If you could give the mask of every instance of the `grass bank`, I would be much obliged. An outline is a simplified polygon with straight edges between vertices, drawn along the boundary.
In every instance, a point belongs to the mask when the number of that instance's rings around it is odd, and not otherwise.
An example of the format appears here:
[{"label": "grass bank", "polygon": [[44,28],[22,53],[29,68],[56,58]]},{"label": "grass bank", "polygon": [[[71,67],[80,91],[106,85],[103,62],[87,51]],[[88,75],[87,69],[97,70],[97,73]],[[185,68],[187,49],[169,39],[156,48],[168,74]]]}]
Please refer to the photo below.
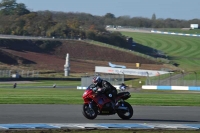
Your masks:
[{"label": "grass bank", "polygon": [[[162,51],[168,56],[168,58],[171,62],[172,63],[176,63],[179,65],[177,66],[181,68],[185,71],[200,71],[200,46],[200,38],[198,37],[191,37],[181,36],[171,35],[155,34],[143,33],[125,32],[121,32],[123,35],[128,36],[133,38],[133,41],[137,43],[149,47]],[[137,44],[136,45],[135,47],[137,47]]]}]

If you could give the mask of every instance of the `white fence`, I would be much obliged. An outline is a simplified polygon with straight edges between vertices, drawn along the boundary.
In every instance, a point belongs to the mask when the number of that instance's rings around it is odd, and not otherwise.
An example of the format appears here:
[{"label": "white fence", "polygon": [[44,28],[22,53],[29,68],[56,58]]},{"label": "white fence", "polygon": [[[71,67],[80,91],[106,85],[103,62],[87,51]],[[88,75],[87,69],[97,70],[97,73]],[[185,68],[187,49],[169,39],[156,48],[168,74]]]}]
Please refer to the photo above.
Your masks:
[{"label": "white fence", "polygon": [[5,77],[11,77],[15,78],[20,77],[27,77],[25,78],[32,77],[39,77],[39,72],[34,70],[29,71],[31,70],[0,70],[0,75],[1,79],[3,77],[7,78]]}]

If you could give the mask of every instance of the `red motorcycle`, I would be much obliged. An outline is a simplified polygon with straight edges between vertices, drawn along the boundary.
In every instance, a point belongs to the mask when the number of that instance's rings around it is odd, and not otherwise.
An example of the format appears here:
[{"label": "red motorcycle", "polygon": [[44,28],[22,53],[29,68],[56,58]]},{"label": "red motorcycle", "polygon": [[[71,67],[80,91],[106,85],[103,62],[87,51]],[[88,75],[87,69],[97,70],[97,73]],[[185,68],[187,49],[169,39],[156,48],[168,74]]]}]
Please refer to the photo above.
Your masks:
[{"label": "red motorcycle", "polygon": [[84,116],[88,119],[94,119],[98,116],[96,115],[113,115],[117,113],[120,118],[123,119],[129,119],[132,117],[133,113],[133,109],[131,105],[128,102],[124,101],[131,97],[130,93],[128,92],[121,92],[117,94],[116,99],[116,103],[114,109],[110,99],[103,94],[100,88],[98,90],[92,83],[85,91],[83,94],[84,103],[83,106],[83,110],[82,112]]}]

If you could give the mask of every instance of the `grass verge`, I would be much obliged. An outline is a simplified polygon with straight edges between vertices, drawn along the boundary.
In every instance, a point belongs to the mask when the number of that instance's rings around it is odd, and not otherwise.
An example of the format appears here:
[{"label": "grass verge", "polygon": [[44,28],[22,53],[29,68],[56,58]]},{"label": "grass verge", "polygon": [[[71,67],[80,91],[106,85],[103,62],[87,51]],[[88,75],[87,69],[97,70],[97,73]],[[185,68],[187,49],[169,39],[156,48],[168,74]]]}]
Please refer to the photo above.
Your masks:
[{"label": "grass verge", "polygon": [[[84,91],[85,90],[78,90],[74,88],[67,88],[69,89],[63,88],[34,88],[28,87],[30,88],[17,88],[13,89],[9,88],[1,88],[0,91],[0,104],[82,104],[83,102],[82,95]],[[134,92],[131,93],[132,97],[127,100],[130,104],[135,105],[152,105],[161,106],[200,106],[200,100],[199,93],[191,93],[188,91],[180,91],[176,92],[172,91],[145,91],[141,90],[141,91],[136,93]]]}]

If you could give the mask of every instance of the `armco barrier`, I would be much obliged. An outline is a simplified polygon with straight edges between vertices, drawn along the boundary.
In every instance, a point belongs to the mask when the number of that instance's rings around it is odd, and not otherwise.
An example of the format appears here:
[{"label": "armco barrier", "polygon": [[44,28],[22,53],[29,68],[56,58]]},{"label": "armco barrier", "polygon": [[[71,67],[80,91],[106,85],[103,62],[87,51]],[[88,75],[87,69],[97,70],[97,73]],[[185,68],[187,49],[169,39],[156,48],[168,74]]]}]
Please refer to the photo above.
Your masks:
[{"label": "armco barrier", "polygon": [[175,35],[187,36],[200,37],[200,34],[187,34],[181,33],[167,32],[159,31],[151,30],[152,33],[164,34]]},{"label": "armco barrier", "polygon": [[144,85],[143,84],[142,89],[145,89],[152,90],[150,89],[155,90],[183,90],[196,91],[200,91],[200,86],[154,86],[148,85]]},{"label": "armco barrier", "polygon": [[40,77],[41,78],[37,77],[39,78],[36,77],[34,78],[0,78],[0,81],[28,81],[43,80],[56,80],[71,81],[81,81],[81,78],[54,78]]}]

